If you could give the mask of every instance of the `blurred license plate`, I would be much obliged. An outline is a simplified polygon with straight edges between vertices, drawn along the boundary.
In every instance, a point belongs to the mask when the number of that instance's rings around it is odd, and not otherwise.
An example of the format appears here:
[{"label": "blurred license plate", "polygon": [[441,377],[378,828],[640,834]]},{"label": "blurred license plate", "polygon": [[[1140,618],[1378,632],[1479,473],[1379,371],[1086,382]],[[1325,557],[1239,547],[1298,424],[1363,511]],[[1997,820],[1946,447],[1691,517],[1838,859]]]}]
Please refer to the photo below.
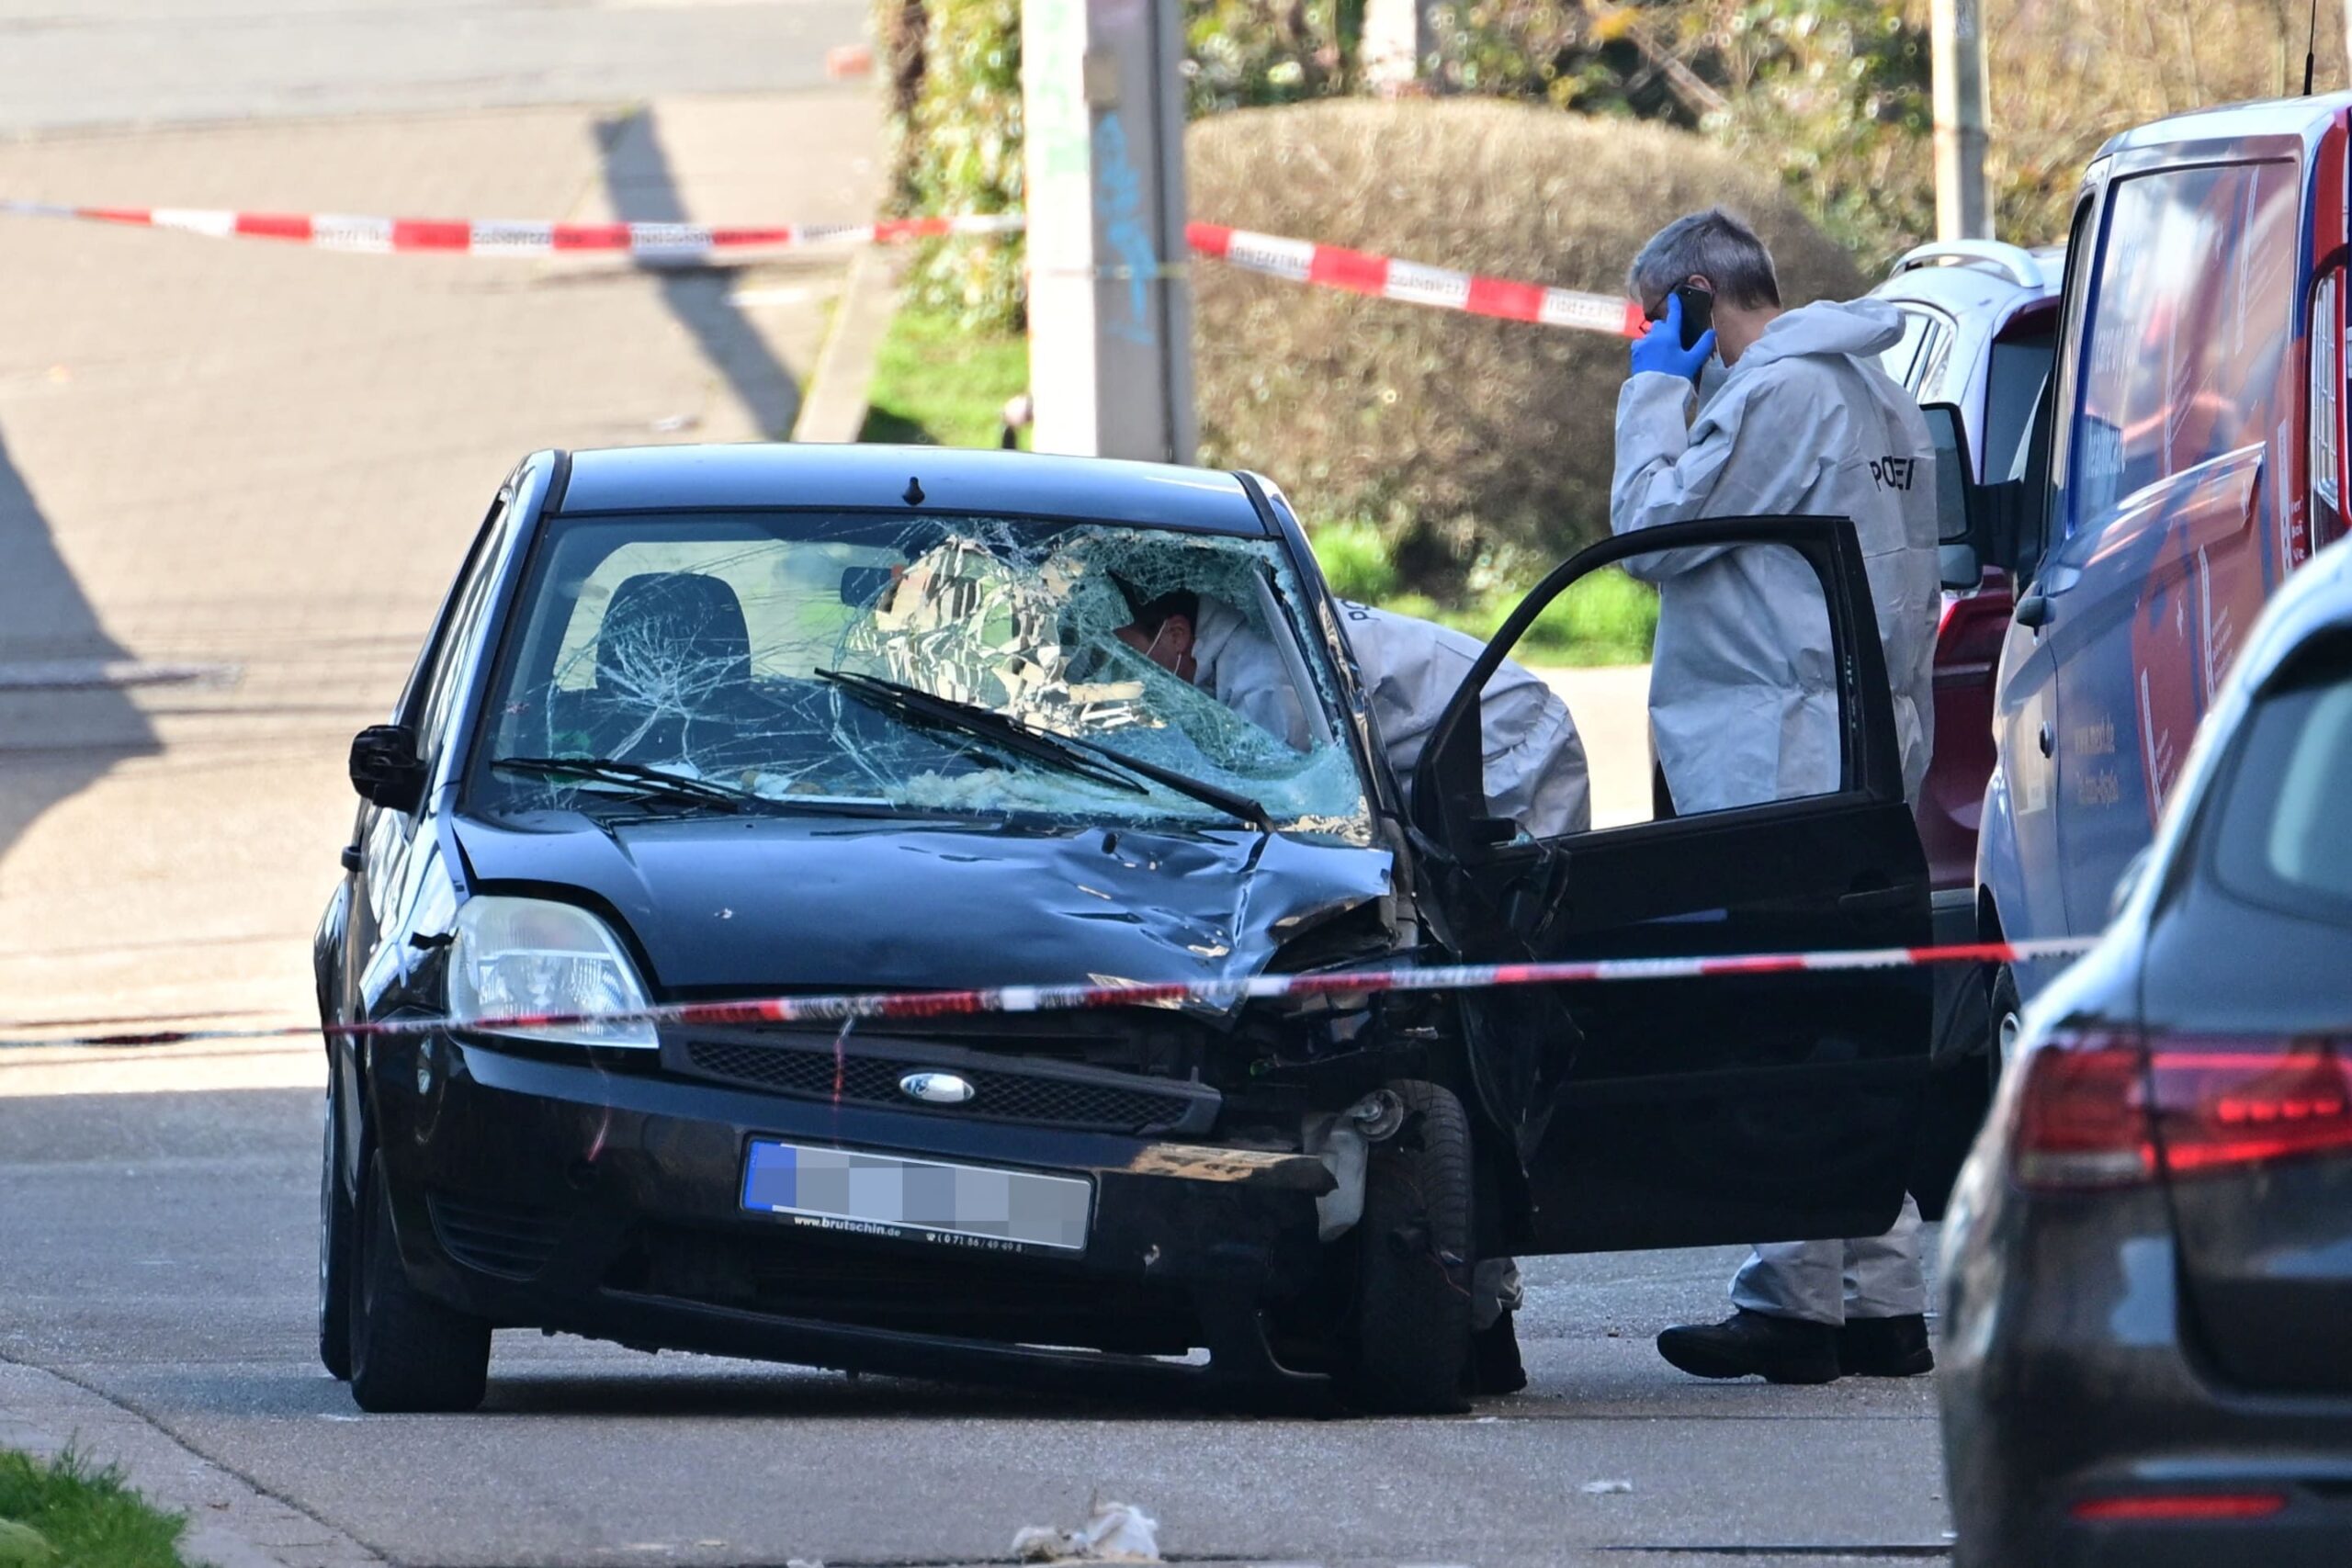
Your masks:
[{"label": "blurred license plate", "polygon": [[754,1139],[749,1148],[741,1201],[746,1210],[781,1214],[802,1225],[993,1250],[1080,1253],[1085,1250],[1092,1186],[1087,1179]]}]

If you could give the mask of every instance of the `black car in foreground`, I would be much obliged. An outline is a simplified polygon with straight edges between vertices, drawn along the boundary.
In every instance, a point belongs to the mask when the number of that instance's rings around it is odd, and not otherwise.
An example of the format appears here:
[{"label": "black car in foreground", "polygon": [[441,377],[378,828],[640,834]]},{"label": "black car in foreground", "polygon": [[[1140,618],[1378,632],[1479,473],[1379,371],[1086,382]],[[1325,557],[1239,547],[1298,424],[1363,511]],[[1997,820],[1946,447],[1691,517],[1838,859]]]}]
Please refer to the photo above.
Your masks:
[{"label": "black car in foreground", "polygon": [[[1409,819],[1331,599],[1287,503],[1253,476],[1012,453],[744,446],[533,455],[515,470],[481,527],[393,718],[353,744],[361,811],[315,950],[324,1021],[438,1021],[419,1033],[331,1031],[322,1189],[321,1356],[368,1409],[466,1409],[482,1399],[492,1329],[508,1325],[881,1372],[1333,1391],[1365,1409],[1448,1409],[1463,1395],[1476,1262],[1510,1255],[1875,1233],[1897,1212],[1927,1056],[1927,988],[1903,971],[1013,1013],[821,1029],[614,1022],[500,1029],[469,1022],[741,998],[1080,981],[1160,982],[1451,962],[1899,945],[1926,940],[1927,873],[1903,793],[1862,560],[1843,520],[1772,518],[1700,523],[1593,547],[1552,574],[1472,671],[1419,753]],[[1826,653],[1802,673],[1839,716],[1834,789],[1736,810],[1535,840],[1487,803],[1477,692],[1535,614],[1591,570],[1668,547],[1748,552],[1776,595],[1815,595]],[[1253,655],[1255,719],[1119,635],[1171,592]]]},{"label": "black car in foreground", "polygon": [[1960,1562],[1970,1565],[2339,1565],[2352,1562],[2352,549],[2340,543],[2312,560],[2271,603],[2214,703],[2146,858],[2126,881],[2116,919],[2099,945],[2030,1005],[2019,1055],[1955,1192],[1944,1233],[1943,1426]]}]

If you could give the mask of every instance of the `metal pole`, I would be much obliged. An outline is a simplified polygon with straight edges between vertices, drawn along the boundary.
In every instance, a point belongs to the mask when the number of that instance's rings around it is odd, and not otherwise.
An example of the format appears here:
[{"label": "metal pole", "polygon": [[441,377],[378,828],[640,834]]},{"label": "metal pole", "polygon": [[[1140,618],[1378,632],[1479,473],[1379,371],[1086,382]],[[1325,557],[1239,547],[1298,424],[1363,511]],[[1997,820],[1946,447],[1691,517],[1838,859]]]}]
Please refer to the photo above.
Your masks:
[{"label": "metal pole", "polygon": [[1190,463],[1196,456],[1183,175],[1181,6],[1157,0],[1027,0],[1023,26],[1031,370],[1036,449]]},{"label": "metal pole", "polygon": [[1993,232],[1984,170],[1987,135],[1985,122],[1985,70],[1978,0],[1930,0],[1932,83],[1938,237],[1943,239],[1991,239]]}]

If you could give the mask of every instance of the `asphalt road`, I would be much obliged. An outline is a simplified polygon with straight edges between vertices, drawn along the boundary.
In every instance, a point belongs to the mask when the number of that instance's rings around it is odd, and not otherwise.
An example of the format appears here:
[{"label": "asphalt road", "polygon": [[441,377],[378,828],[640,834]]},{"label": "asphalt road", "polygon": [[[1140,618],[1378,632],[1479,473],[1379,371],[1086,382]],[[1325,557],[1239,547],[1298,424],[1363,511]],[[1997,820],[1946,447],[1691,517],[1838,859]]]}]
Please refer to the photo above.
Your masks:
[{"label": "asphalt road", "polygon": [[[498,1336],[488,1408],[468,1417],[363,1417],[312,1359],[317,1092],[295,1088],[173,1093],[11,1093],[0,1070],[0,1355],[55,1371],[139,1411],[197,1450],[405,1565],[787,1564],[934,1564],[1000,1559],[1021,1526],[1078,1521],[1094,1495],[1135,1502],[1160,1518],[1163,1552],[1191,1561],[1381,1563],[1863,1562],[1935,1553],[1946,1525],[1928,1383],[1853,1381],[1814,1390],[1699,1383],[1658,1362],[1647,1337],[1679,1316],[1719,1311],[1732,1252],[1618,1255],[1536,1264],[1523,1332],[1534,1387],[1453,1419],[1331,1421],[1264,1418],[1162,1405],[1082,1403],[623,1349],[509,1332]],[[79,1087],[119,1089],[129,1080],[86,1068]]]},{"label": "asphalt road", "polygon": [[[1021,1525],[1076,1522],[1098,1490],[1157,1513],[1165,1551],[1190,1560],[1508,1564],[1592,1561],[1827,1562],[1935,1551],[1946,1527],[1928,1386],[1852,1383],[1809,1391],[1696,1384],[1658,1363],[1647,1339],[1664,1323],[1719,1312],[1730,1253],[1608,1257],[1532,1267],[1531,1393],[1453,1420],[1323,1423],[1079,1404],[502,1336],[489,1409],[468,1418],[363,1418],[311,1357],[318,1067],[295,1053],[165,1052],[115,1065],[0,1053],[0,1355],[56,1371],[153,1419],[201,1453],[410,1568],[631,1563],[943,1563],[1001,1556]],[[307,1004],[307,940],[350,817],[341,746],[389,705],[470,530],[507,466],[532,446],[758,436],[787,426],[838,281],[837,259],[680,279],[613,269],[376,259],[22,220],[9,225],[0,332],[0,1031],[93,1017],[299,1018]],[[834,219],[869,211],[879,152],[870,94],[820,85],[824,49],[857,37],[865,0],[0,0],[0,192],[62,201],[554,218]],[[60,665],[130,669],[135,680],[41,683]]]},{"label": "asphalt road", "polygon": [[679,93],[775,92],[821,84],[826,48],[854,38],[869,8],[862,0],[0,0],[0,131],[633,100]]}]

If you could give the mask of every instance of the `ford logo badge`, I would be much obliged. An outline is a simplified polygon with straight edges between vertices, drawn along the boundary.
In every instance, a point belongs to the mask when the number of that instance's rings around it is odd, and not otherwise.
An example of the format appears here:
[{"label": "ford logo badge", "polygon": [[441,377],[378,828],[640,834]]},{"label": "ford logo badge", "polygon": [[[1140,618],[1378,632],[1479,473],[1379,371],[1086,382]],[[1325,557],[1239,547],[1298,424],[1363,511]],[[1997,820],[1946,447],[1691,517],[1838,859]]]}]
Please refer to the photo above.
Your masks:
[{"label": "ford logo badge", "polygon": [[917,1071],[903,1075],[899,1081],[899,1090],[910,1098],[925,1103],[945,1105],[962,1104],[975,1098],[977,1090],[969,1081],[955,1074],[943,1071]]}]

